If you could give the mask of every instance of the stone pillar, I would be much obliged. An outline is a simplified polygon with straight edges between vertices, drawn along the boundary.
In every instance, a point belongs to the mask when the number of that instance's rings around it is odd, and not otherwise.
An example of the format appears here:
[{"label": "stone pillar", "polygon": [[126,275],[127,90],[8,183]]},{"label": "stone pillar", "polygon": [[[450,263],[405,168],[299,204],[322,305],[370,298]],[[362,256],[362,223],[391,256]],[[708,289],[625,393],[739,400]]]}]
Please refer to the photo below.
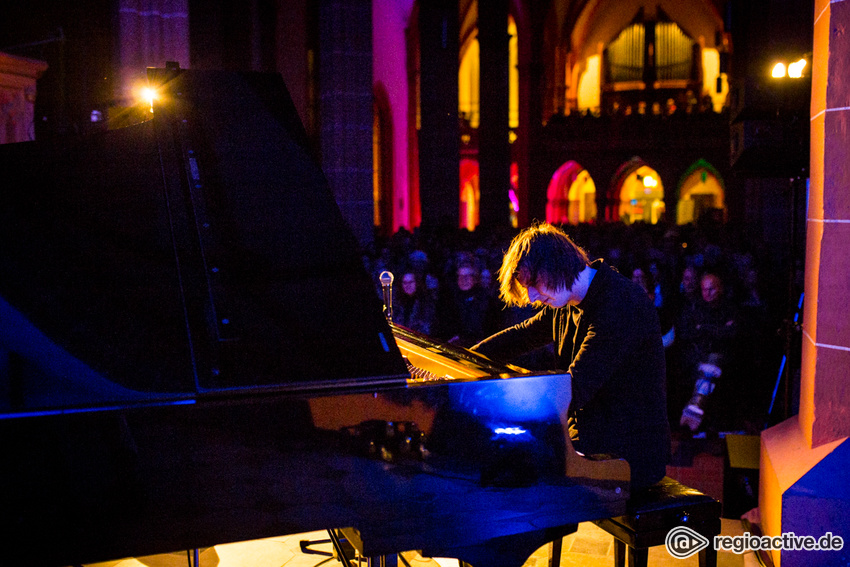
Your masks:
[{"label": "stone pillar", "polygon": [[850,347],[850,321],[846,307],[850,288],[850,178],[850,37],[844,31],[850,24],[850,4],[841,1],[815,0],[815,12],[811,110],[811,172],[807,226],[806,270],[801,377],[800,410],[798,415],[762,433],[759,503],[763,532],[774,537],[793,530],[797,535],[821,536],[826,531],[844,537],[843,551],[773,551],[774,564],[781,567],[847,564],[850,560],[850,489],[846,482],[846,471],[850,461]]},{"label": "stone pillar", "polygon": [[811,120],[811,182],[807,223],[806,296],[804,318],[803,382],[801,386],[800,420],[809,445],[817,446],[850,435],[850,387],[846,384],[850,364],[850,320],[846,308],[847,299],[850,295],[850,256],[846,253],[850,240],[850,112],[850,40],[843,31],[850,23],[850,6],[841,2],[831,3],[824,1],[816,2],[818,18],[815,24],[815,41]]},{"label": "stone pillar", "polygon": [[305,24],[308,20],[307,0],[280,0],[280,4],[285,7],[279,9],[276,19],[277,30],[276,34],[277,52],[276,67],[282,76],[301,120],[310,137],[314,135],[311,104],[315,101],[309,99],[311,75],[312,69],[307,65],[311,56],[310,33]]},{"label": "stone pillar", "polygon": [[479,3],[478,18],[478,34],[480,50],[480,123],[478,131],[479,139],[480,225],[483,230],[508,226],[511,152],[509,138],[509,67],[508,0],[491,0],[485,3]]},{"label": "stone pillar", "polygon": [[419,151],[419,180],[422,227],[444,226],[458,227],[460,214],[459,175],[458,75],[459,69],[459,15],[458,0],[431,0],[419,3],[420,87],[420,125],[418,141]]},{"label": "stone pillar", "polygon": [[164,67],[167,61],[177,61],[183,69],[190,67],[189,52],[189,27],[188,0],[119,0],[118,5],[119,35],[118,46],[120,73],[120,79],[116,89],[117,99],[126,101],[134,98],[134,90],[138,84],[146,82],[146,67]]},{"label": "stone pillar", "polygon": [[517,161],[519,178],[517,195],[520,209],[517,216],[519,227],[526,227],[535,219],[545,220],[546,190],[549,176],[552,172],[547,172],[541,162],[541,152],[532,150],[540,147],[541,143],[543,104],[543,99],[540,95],[544,88],[543,36],[548,4],[537,2],[523,7],[528,11],[517,15],[517,26],[519,37],[519,123],[514,155]]},{"label": "stone pillar", "polygon": [[327,0],[319,4],[319,115],[322,167],[344,217],[361,245],[365,246],[373,242],[374,226],[372,139],[373,117],[372,74],[372,17],[370,0]]},{"label": "stone pillar", "polygon": [[47,68],[46,62],[11,55],[0,52],[0,144],[18,142],[31,141],[35,139],[34,128],[34,105],[36,97],[36,81]]}]

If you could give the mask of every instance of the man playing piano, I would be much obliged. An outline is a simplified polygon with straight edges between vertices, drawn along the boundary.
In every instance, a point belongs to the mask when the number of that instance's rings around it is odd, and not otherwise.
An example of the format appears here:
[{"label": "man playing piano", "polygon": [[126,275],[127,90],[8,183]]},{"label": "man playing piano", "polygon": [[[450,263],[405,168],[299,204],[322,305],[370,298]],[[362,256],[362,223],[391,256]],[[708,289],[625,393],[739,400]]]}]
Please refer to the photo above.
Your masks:
[{"label": "man playing piano", "polygon": [[585,252],[562,231],[550,224],[540,224],[525,230],[515,237],[504,257],[499,276],[501,298],[509,305],[521,306],[531,304],[542,307],[535,315],[480,342],[472,349],[493,359],[507,361],[553,341],[555,346],[555,366],[570,373],[572,380],[572,400],[570,406],[570,433],[576,450],[586,455],[606,454],[624,458],[630,464],[632,490],[655,484],[664,476],[670,453],[670,431],[666,413],[665,360],[660,327],[655,308],[642,288],[599,259],[591,263]]}]

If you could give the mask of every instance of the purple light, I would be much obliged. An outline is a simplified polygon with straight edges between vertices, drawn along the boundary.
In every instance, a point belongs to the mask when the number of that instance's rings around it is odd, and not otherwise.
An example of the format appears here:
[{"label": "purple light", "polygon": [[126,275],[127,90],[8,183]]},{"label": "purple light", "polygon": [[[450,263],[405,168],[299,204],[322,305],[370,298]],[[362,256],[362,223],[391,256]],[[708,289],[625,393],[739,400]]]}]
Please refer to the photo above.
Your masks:
[{"label": "purple light", "polygon": [[517,212],[519,211],[519,203],[518,198],[514,190],[510,188],[509,193],[509,197],[513,210]]}]

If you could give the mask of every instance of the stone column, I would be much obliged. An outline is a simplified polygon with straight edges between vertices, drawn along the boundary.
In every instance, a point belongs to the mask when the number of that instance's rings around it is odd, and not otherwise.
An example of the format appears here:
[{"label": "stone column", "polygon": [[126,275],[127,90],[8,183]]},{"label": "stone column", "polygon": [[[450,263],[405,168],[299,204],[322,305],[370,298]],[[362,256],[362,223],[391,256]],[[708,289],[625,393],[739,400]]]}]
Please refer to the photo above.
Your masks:
[{"label": "stone column", "polygon": [[850,321],[846,307],[850,288],[850,171],[850,36],[845,31],[850,25],[850,4],[840,1],[816,0],[812,75],[810,183],[807,225],[806,272],[799,414],[762,433],[759,504],[763,532],[773,537],[788,532],[818,537],[827,532],[844,537],[844,549],[840,551],[773,551],[773,562],[781,567],[846,564],[850,559],[850,489],[846,481],[846,471],[850,462]]},{"label": "stone column", "polygon": [[807,225],[807,244],[803,355],[800,418],[808,443],[816,446],[850,435],[850,387],[846,384],[850,365],[850,319],[846,307],[850,291],[850,256],[846,253],[850,240],[850,114],[850,40],[843,31],[850,23],[850,7],[844,2],[815,2],[822,13],[816,12],[814,66],[811,114],[811,176]]},{"label": "stone column", "polygon": [[428,0],[419,4],[420,86],[419,179],[422,227],[444,226],[458,227],[460,211],[459,186],[459,134],[458,111],[459,33],[458,0]]},{"label": "stone column", "polygon": [[319,115],[322,167],[344,217],[362,246],[372,243],[374,228],[372,140],[373,116],[372,77],[372,8],[370,0],[327,0],[319,4]]},{"label": "stone column", "polygon": [[508,0],[491,0],[485,3],[479,3],[478,20],[478,33],[480,49],[480,121],[479,130],[480,227],[485,230],[509,225],[509,202],[511,151],[509,139],[509,69]]},{"label": "stone column", "polygon": [[518,197],[520,209],[518,213],[518,225],[525,228],[535,219],[545,220],[546,191],[549,177],[555,171],[549,172],[544,168],[539,150],[541,143],[543,104],[544,75],[543,40],[548,3],[538,2],[524,6],[527,12],[517,16],[517,25],[519,37],[519,124],[514,154],[518,165]]}]

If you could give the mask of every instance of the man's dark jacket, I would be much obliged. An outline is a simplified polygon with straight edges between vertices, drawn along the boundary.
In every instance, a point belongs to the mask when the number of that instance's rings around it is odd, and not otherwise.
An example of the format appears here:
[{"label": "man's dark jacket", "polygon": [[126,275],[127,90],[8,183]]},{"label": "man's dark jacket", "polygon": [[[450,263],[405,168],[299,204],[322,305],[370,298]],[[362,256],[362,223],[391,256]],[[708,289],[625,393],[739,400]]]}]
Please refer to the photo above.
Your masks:
[{"label": "man's dark jacket", "polygon": [[572,377],[572,397],[570,409],[578,435],[575,448],[586,455],[603,454],[615,455],[626,459],[630,466],[633,490],[653,484],[663,477],[670,454],[670,434],[666,405],[665,356],[656,309],[643,289],[600,260],[590,264],[596,272],[580,305],[560,308],[545,307],[534,316],[479,343],[473,349],[491,358],[505,361],[555,340],[556,368],[568,371]]}]

